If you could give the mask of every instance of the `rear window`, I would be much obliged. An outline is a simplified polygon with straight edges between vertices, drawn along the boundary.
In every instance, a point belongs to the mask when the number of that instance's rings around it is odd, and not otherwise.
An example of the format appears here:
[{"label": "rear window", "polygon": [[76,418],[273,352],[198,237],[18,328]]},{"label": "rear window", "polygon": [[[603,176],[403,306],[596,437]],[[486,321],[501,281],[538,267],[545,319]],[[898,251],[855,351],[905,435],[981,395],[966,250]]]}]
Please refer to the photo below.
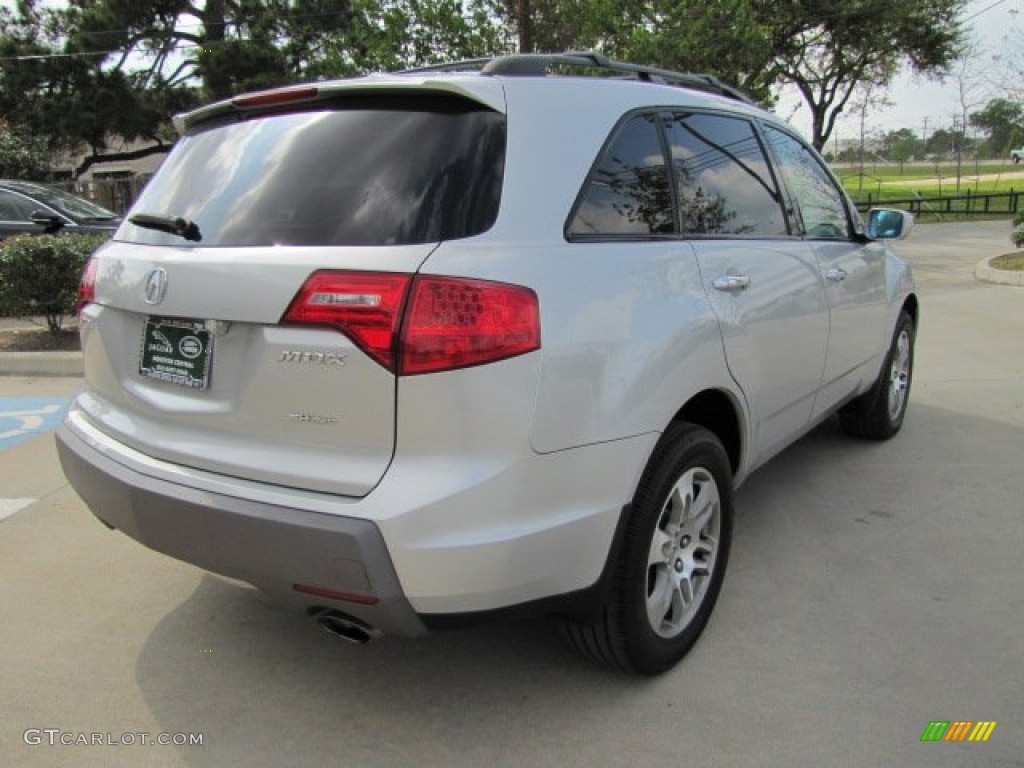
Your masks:
[{"label": "rear window", "polygon": [[[182,137],[132,209],[132,214],[180,217],[197,224],[202,246],[329,245],[406,245],[462,238],[482,233],[492,226],[498,211],[505,153],[505,119],[501,114],[459,97],[409,95],[381,97],[351,97],[308,111],[283,112],[201,125]],[[116,239],[147,244],[189,244],[176,236],[125,222]]]}]

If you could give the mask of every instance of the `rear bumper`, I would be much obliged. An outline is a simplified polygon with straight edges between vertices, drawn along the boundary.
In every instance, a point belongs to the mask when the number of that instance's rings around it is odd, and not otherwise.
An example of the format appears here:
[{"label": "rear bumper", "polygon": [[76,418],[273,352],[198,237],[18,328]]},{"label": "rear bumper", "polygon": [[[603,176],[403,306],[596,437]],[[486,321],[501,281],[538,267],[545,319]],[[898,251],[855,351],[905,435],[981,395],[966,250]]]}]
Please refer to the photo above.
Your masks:
[{"label": "rear bumper", "polygon": [[[378,525],[370,521],[269,504],[196,489],[152,477],[111,460],[64,424],[57,431],[57,446],[62,467],[72,486],[101,521],[155,550],[222,575],[246,581],[301,607],[324,607],[342,611],[386,633],[398,636],[417,636],[427,631],[403,592]],[[344,600],[298,592],[292,587],[297,583],[352,596]]]}]

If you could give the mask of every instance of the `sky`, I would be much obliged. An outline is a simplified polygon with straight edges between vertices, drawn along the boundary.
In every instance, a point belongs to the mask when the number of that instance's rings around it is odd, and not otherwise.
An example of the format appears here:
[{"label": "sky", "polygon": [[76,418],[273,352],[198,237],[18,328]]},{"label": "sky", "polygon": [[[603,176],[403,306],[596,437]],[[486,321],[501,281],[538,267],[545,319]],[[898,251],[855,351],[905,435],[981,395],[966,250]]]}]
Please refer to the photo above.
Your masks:
[{"label": "sky", "polygon": [[[968,102],[979,102],[968,112],[981,110],[990,98],[1007,95],[997,87],[1008,71],[1006,63],[1012,56],[1016,63],[1018,73],[1024,71],[1024,0],[970,0],[961,16],[979,52],[966,66],[964,82],[974,84]],[[925,129],[926,119],[928,135],[938,128],[951,129],[954,115],[960,112],[958,87],[954,78],[947,78],[944,83],[923,79],[904,72],[894,82],[886,95],[892,106],[871,109],[865,123],[866,132],[911,128],[921,135]],[[810,113],[796,92],[785,92],[775,111],[806,135],[810,136]],[[837,130],[840,140],[857,138],[860,132],[860,115],[845,114],[840,117]],[[835,136],[829,142],[830,149]]]}]

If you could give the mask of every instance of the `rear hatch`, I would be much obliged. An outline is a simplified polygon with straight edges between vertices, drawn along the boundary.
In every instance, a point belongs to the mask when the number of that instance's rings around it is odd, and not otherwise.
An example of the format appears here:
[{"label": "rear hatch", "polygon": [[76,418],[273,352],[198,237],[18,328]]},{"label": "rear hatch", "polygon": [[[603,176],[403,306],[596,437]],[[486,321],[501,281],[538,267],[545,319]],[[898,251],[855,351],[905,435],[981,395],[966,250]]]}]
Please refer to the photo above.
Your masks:
[{"label": "rear hatch", "polygon": [[[246,479],[351,496],[368,494],[386,470],[394,451],[396,378],[393,354],[405,294],[401,276],[415,273],[441,241],[476,236],[491,227],[497,214],[504,161],[505,123],[502,113],[465,94],[408,87],[383,91],[314,88],[272,92],[201,110],[129,214],[112,242],[98,252],[84,282],[83,337],[87,385],[77,404],[101,431],[152,457]],[[360,318],[352,323],[336,321],[347,313]]]}]

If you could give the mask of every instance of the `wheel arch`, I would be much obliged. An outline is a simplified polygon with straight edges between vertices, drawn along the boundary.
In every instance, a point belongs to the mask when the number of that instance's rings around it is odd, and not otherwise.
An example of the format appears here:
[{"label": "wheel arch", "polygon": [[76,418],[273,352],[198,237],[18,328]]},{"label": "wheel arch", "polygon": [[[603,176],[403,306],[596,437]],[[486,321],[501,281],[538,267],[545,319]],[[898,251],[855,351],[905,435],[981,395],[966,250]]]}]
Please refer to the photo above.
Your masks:
[{"label": "wheel arch", "polygon": [[734,477],[738,474],[742,465],[744,445],[744,427],[741,408],[732,395],[720,389],[706,389],[692,396],[675,414],[670,423],[685,422],[701,426],[715,435],[722,444],[729,459],[730,468]]},{"label": "wheel arch", "polygon": [[903,303],[902,310],[907,312],[911,318],[915,331],[918,327],[919,315],[919,304],[916,294],[910,293]]}]

